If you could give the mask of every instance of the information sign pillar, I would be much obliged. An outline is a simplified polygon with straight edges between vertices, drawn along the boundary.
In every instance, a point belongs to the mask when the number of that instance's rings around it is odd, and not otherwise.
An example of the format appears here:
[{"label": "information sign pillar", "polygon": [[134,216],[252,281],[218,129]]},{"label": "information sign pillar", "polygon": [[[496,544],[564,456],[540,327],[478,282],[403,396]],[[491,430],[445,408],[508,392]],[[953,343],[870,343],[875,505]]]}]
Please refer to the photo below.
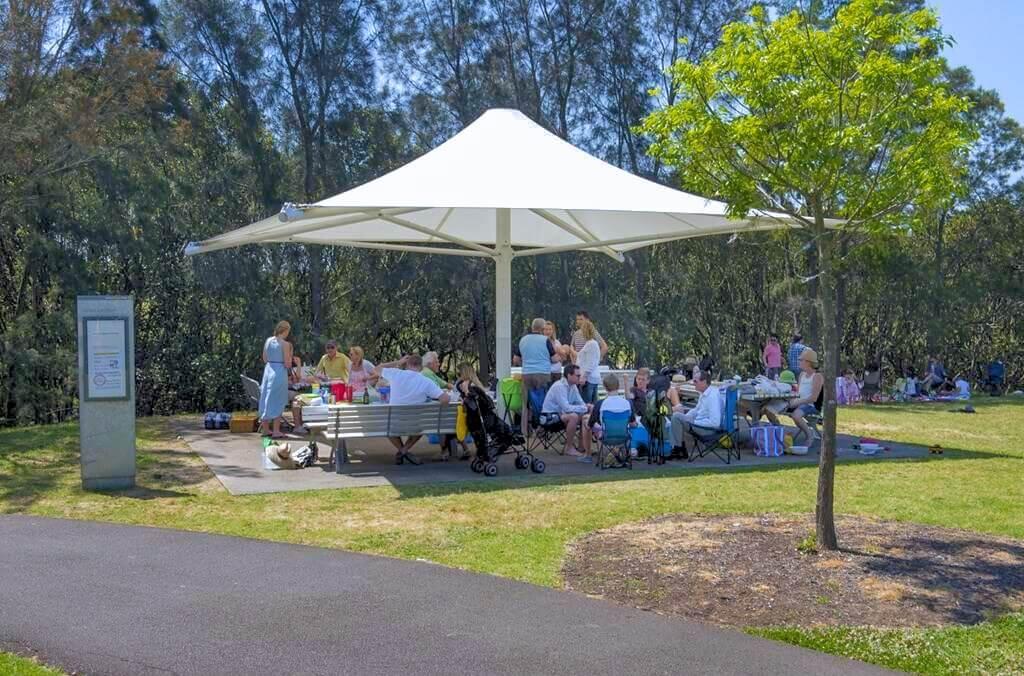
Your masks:
[{"label": "information sign pillar", "polygon": [[79,397],[81,471],[83,488],[98,490],[131,488],[135,485],[136,461],[134,369],[134,300],[128,296],[78,296],[77,303]]}]

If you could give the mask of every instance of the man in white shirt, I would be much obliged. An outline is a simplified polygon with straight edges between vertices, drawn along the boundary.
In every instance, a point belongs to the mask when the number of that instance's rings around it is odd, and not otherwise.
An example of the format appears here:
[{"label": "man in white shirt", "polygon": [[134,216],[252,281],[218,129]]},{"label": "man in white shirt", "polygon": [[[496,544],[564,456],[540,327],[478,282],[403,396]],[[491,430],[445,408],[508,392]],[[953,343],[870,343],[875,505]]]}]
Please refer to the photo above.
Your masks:
[{"label": "man in white shirt", "polygon": [[[591,462],[590,454],[591,442],[590,428],[587,422],[587,415],[591,409],[590,405],[584,403],[578,389],[580,370],[578,366],[570,364],[564,368],[563,378],[551,385],[544,400],[540,417],[542,424],[558,418],[565,424],[565,441],[564,454],[577,458],[581,462]],[[583,453],[575,449],[575,438],[577,430],[582,428]]]},{"label": "man in white shirt", "polygon": [[[389,405],[408,405],[423,404],[436,399],[441,404],[449,404],[449,394],[441,389],[437,384],[422,374],[422,358],[414,354],[403,357],[399,361],[382,364],[376,367],[374,376],[386,379],[390,386]],[[415,465],[421,464],[420,460],[409,451],[419,441],[422,435],[413,435],[403,441],[401,437],[387,437],[397,450],[396,457],[396,464],[401,464],[406,460]]]},{"label": "man in white shirt", "polygon": [[708,435],[720,428],[722,413],[722,396],[718,389],[710,386],[710,374],[702,371],[694,376],[694,386],[700,395],[695,407],[687,411],[677,411],[673,413],[671,421],[671,432],[673,439],[673,454],[681,455],[685,460],[694,449],[695,434]]}]

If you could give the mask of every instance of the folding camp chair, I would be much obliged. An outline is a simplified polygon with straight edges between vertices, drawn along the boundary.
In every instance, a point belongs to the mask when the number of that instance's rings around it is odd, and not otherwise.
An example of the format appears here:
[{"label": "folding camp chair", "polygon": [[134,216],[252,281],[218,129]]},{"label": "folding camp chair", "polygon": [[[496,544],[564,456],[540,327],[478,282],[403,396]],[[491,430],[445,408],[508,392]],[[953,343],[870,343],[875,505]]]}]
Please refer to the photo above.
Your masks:
[{"label": "folding camp chair", "polygon": [[499,382],[499,395],[504,406],[503,421],[514,426],[520,424],[520,417],[523,411],[522,390],[522,382],[511,377],[506,377]]},{"label": "folding camp chair", "polygon": [[260,392],[260,383],[241,373],[240,377],[245,397],[245,401],[254,409],[259,408]]},{"label": "folding camp chair", "polygon": [[612,412],[602,411],[600,422],[603,428],[603,434],[598,444],[598,462],[600,469],[627,467],[632,470],[631,439],[631,429],[629,425],[632,419],[632,411]]},{"label": "folding camp chair", "polygon": [[731,463],[733,453],[735,453],[737,461],[740,457],[737,440],[737,411],[738,389],[733,386],[725,390],[725,404],[723,408],[722,417],[719,429],[707,434],[695,433],[695,452],[688,457],[691,462],[698,458],[703,458],[711,453],[727,464]]},{"label": "folding camp chair", "polygon": [[559,417],[549,422],[542,422],[541,412],[547,391],[545,388],[535,388],[528,391],[530,418],[529,422],[530,434],[528,441],[528,450],[533,451],[539,448],[550,450],[553,446],[558,454],[562,454],[565,446],[565,424]]}]

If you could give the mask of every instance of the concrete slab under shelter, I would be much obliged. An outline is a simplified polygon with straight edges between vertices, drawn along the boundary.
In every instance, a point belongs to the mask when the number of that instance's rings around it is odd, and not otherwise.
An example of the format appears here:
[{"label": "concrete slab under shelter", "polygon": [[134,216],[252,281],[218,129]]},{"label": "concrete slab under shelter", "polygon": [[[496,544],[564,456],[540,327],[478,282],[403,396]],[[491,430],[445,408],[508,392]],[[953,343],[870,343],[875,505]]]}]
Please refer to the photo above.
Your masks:
[{"label": "concrete slab under shelter", "polygon": [[[394,449],[385,438],[349,440],[348,447],[351,462],[338,475],[328,463],[329,444],[319,441],[320,462],[313,467],[297,470],[267,470],[263,468],[261,437],[256,434],[234,434],[224,430],[205,430],[199,417],[176,422],[176,429],[192,450],[201,457],[225,488],[233,495],[378,486],[406,486],[458,482],[484,482],[510,478],[526,482],[555,477],[623,477],[634,475],[638,478],[667,470],[726,470],[732,468],[769,467],[796,464],[817,464],[819,455],[813,452],[806,456],[756,457],[752,450],[742,449],[740,460],[734,459],[729,466],[712,456],[689,463],[677,460],[659,466],[648,464],[644,458],[636,459],[632,469],[614,469],[600,470],[597,466],[559,455],[553,450],[535,452],[548,465],[543,475],[515,469],[511,455],[499,459],[499,474],[495,479],[472,473],[467,460],[440,460],[441,448],[422,439],[412,451],[424,462],[419,466],[394,464]],[[890,450],[866,458],[851,448],[857,438],[840,434],[839,460],[858,460],[871,461],[898,458],[919,458],[928,456],[927,448],[886,442]],[[305,444],[305,438],[293,435],[287,440],[294,446]]]}]

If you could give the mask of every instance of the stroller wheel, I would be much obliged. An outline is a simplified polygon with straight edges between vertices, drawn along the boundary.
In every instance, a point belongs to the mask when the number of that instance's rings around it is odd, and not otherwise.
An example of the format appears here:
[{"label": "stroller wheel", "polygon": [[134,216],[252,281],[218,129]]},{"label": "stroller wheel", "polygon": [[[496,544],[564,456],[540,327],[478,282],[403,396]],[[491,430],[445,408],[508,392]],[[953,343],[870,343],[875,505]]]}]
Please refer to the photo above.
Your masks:
[{"label": "stroller wheel", "polygon": [[489,463],[484,466],[483,472],[485,476],[492,477],[496,476],[498,472],[498,466],[494,463]]},{"label": "stroller wheel", "polygon": [[515,466],[517,469],[524,470],[530,467],[530,457],[526,455],[518,455],[515,460]]},{"label": "stroller wheel", "polygon": [[478,458],[472,461],[470,466],[471,470],[475,473],[480,473],[484,471],[484,462]]},{"label": "stroller wheel", "polygon": [[539,458],[534,458],[530,464],[530,468],[532,472],[540,474],[544,473],[546,466],[545,462]]}]

